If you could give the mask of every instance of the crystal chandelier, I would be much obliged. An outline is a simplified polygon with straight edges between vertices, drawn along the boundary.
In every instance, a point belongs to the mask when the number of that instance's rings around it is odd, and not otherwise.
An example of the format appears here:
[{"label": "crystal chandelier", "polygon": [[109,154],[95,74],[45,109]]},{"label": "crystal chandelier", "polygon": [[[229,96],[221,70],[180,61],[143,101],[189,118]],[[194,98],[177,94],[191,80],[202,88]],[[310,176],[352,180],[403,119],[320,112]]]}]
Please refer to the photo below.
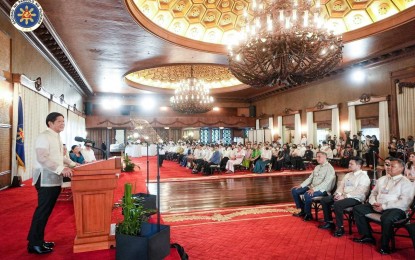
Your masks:
[{"label": "crystal chandelier", "polygon": [[210,90],[208,86],[201,80],[196,79],[193,75],[193,66],[190,66],[191,72],[190,78],[181,81],[178,86],[175,90],[175,94],[170,99],[170,103],[173,109],[178,112],[188,114],[205,113],[213,109],[213,98],[209,94]]},{"label": "crystal chandelier", "polygon": [[237,79],[246,84],[257,88],[267,86],[296,85],[308,82],[323,76],[332,70],[342,60],[342,36],[334,34],[332,29],[324,19],[321,10],[320,0],[316,0],[315,5],[312,7],[312,0],[253,0],[251,4],[252,11],[249,15],[245,10],[245,26],[238,35],[236,42],[229,43],[228,56],[229,66],[231,71]]}]

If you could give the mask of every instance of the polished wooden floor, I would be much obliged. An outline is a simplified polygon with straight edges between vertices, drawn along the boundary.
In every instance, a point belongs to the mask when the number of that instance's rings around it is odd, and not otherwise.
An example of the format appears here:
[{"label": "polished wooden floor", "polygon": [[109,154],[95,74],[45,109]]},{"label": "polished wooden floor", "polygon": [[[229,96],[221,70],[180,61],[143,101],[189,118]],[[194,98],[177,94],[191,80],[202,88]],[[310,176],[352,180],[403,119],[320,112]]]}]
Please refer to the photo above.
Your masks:
[{"label": "polished wooden floor", "polygon": [[[231,207],[259,205],[282,203],[293,203],[290,191],[292,187],[299,184],[309,176],[307,175],[293,175],[289,176],[278,176],[266,177],[244,178],[227,179],[205,180],[193,181],[171,182],[160,183],[161,198],[160,196],[161,212],[164,213],[185,212],[189,211]],[[156,184],[151,182],[149,189],[151,194],[156,194]]]}]

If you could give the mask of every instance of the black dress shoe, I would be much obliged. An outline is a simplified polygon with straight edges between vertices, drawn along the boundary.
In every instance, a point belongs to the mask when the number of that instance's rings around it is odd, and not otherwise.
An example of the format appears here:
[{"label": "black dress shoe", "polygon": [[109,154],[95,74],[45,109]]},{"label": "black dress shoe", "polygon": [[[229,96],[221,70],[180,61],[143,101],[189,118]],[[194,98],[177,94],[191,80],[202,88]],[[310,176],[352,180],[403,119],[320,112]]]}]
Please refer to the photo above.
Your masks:
[{"label": "black dress shoe", "polygon": [[323,229],[334,229],[335,227],[334,223],[330,222],[325,222],[327,223],[318,226],[318,228]]},{"label": "black dress shoe", "polygon": [[359,243],[367,243],[376,244],[376,242],[374,238],[370,236],[363,236],[360,238],[354,238],[353,241]]},{"label": "black dress shoe", "polygon": [[54,244],[56,243],[52,242],[45,241],[43,244],[44,247],[52,248],[56,245]]},{"label": "black dress shoe", "polygon": [[302,211],[298,213],[294,213],[293,216],[298,217],[302,217],[306,215],[305,212]]},{"label": "black dress shoe", "polygon": [[49,253],[53,251],[51,248],[45,247],[43,245],[41,246],[29,246],[27,247],[28,253],[43,254]]},{"label": "black dress shoe", "polygon": [[379,251],[380,254],[384,255],[388,255],[392,253],[390,249],[388,248],[384,248],[382,247]]},{"label": "black dress shoe", "polygon": [[312,215],[306,214],[304,217],[303,221],[309,221],[313,220],[313,219]]},{"label": "black dress shoe", "polygon": [[333,235],[335,236],[333,237],[340,237],[344,235],[345,233],[344,228],[342,227],[338,228],[337,228]]}]

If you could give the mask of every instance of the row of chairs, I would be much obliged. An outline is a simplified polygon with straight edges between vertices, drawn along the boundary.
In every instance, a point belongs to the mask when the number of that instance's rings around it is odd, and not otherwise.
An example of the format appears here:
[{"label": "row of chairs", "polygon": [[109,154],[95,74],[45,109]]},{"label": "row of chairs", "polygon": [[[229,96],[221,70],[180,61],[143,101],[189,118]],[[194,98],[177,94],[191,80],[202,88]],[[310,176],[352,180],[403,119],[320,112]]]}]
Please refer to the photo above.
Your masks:
[{"label": "row of chairs", "polygon": [[[410,207],[406,213],[406,218],[393,223],[393,232],[391,242],[391,249],[395,251],[396,245],[395,236],[404,237],[408,237],[410,236],[397,234],[400,229],[411,223],[411,221],[415,221],[415,197],[413,201],[410,206]],[[352,226],[355,221],[353,213],[353,207],[349,207],[343,210],[345,219],[348,223],[349,234],[352,234]],[[321,199],[324,197],[320,196],[312,198],[312,203],[311,207],[315,214],[315,218],[318,222],[318,214],[321,209],[322,211]],[[370,213],[366,214],[366,218],[371,222],[380,225],[381,223],[381,214],[377,213]],[[332,195],[334,193],[337,187],[337,174],[336,177],[336,184],[332,191]],[[366,201],[367,202],[369,195]]]}]

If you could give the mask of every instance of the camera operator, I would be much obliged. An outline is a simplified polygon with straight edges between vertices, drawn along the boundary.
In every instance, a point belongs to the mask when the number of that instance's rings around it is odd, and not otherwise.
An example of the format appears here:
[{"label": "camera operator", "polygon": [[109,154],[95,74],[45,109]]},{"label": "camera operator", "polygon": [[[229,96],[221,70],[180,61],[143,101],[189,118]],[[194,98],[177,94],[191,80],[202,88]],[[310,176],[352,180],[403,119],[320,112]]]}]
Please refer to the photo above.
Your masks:
[{"label": "camera operator", "polygon": [[389,155],[392,157],[396,157],[397,149],[397,141],[396,137],[392,137],[392,141],[391,142],[390,141],[388,145]]},{"label": "camera operator", "polygon": [[376,157],[379,152],[379,146],[380,144],[376,136],[377,135],[372,135],[372,136],[369,143],[369,149],[367,154],[366,155],[366,160],[367,164],[369,167],[373,167],[374,163],[375,163]]},{"label": "camera operator", "polygon": [[402,160],[407,161],[403,159],[405,158],[406,157],[406,153],[405,149],[406,147],[405,140],[406,139],[403,138],[399,139],[396,145],[396,158],[402,159]]},{"label": "camera operator", "polygon": [[413,152],[414,152],[414,142],[412,134],[411,136],[410,134],[407,138],[407,148],[408,146],[407,151],[408,153]]}]

